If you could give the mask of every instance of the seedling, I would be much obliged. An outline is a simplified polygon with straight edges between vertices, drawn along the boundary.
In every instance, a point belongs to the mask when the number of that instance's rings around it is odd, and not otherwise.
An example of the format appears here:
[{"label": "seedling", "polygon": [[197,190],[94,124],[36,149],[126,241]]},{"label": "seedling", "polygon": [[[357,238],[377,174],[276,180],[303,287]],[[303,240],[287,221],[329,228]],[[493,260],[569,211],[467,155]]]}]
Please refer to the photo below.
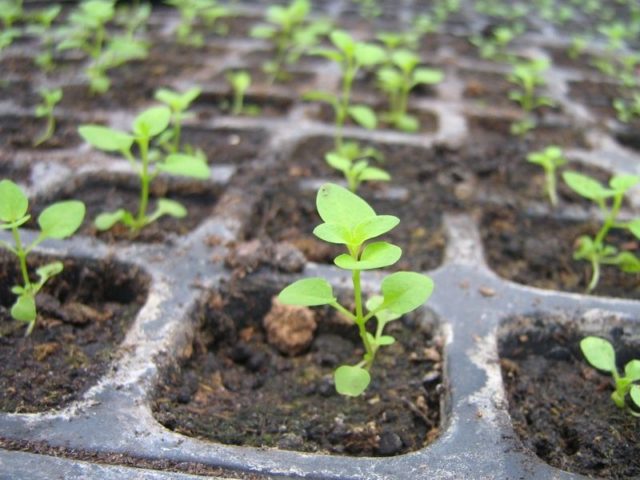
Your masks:
[{"label": "seedling", "polygon": [[622,98],[618,98],[613,101],[613,105],[616,111],[617,117],[621,122],[627,123],[637,117],[640,117],[640,92],[632,94],[634,95],[630,100],[626,100]]},{"label": "seedling", "polygon": [[370,166],[370,160],[383,161],[383,156],[379,151],[372,147],[362,148],[357,142],[345,142],[341,150],[327,153],[324,158],[328,164],[343,174],[347,182],[350,191],[355,193],[360,185],[364,181],[389,181],[391,177],[387,172],[380,168]]},{"label": "seedling", "polygon": [[[386,324],[420,307],[431,295],[434,285],[430,278],[422,274],[410,272],[399,272],[386,276],[381,283],[381,294],[370,297],[364,305],[361,284],[361,271],[380,269],[394,265],[401,257],[401,249],[393,244],[381,241],[366,243],[391,230],[400,223],[397,217],[389,215],[378,215],[362,198],[335,184],[325,184],[319,189],[316,202],[318,213],[324,222],[314,229],[314,235],[329,243],[345,245],[348,252],[335,258],[335,265],[352,273],[354,311],[349,310],[338,301],[330,284],[322,278],[308,278],[297,281],[281,291],[278,298],[283,304],[305,306],[329,305],[345,316],[357,326],[365,351],[363,359],[355,365],[342,365],[333,373],[337,392],[349,396],[360,396],[371,382],[370,371],[380,347],[393,344],[396,340],[391,336],[383,334]],[[367,323],[375,316],[377,324],[373,333],[367,330]]]},{"label": "seedling", "polygon": [[524,25],[517,23],[512,26],[500,26],[496,28],[487,36],[481,34],[473,35],[469,41],[478,48],[480,56],[485,59],[496,61],[511,61],[514,57],[508,53],[508,45],[518,36],[522,34],[524,30]]},{"label": "seedling", "polygon": [[372,20],[378,17],[382,14],[382,10],[377,0],[354,0],[359,6],[359,12],[363,17],[367,19]]},{"label": "seedling", "polygon": [[[94,147],[107,152],[116,152],[122,154],[130,163],[139,176],[141,185],[139,207],[136,215],[124,209],[100,214],[95,220],[95,227],[101,231],[107,230],[120,222],[129,228],[133,234],[164,215],[182,218],[188,214],[186,208],[178,202],[164,198],[159,199],[156,210],[148,216],[147,211],[149,200],[150,183],[162,172],[202,179],[210,178],[209,168],[202,156],[176,153],[163,157],[157,152],[153,156],[149,150],[151,140],[162,134],[169,126],[172,114],[170,109],[164,105],[147,109],[134,119],[131,133],[121,131],[98,125],[84,125],[78,128],[80,135]],[[136,159],[131,151],[135,141],[140,158]]]},{"label": "seedling", "polygon": [[285,67],[295,63],[306,49],[316,45],[320,36],[328,33],[331,27],[327,21],[320,21],[309,23],[307,18],[311,8],[310,0],[293,0],[288,6],[274,5],[268,7],[266,13],[266,19],[270,24],[259,25],[253,28],[250,33],[252,37],[269,40],[272,44],[275,51],[275,57],[264,64],[263,69],[271,78],[271,82],[290,78]]},{"label": "seedling", "polygon": [[86,70],[86,74],[90,82],[90,91],[93,93],[104,93],[110,89],[111,82],[107,74],[108,70],[115,68],[133,60],[146,58],[148,51],[148,47],[146,43],[142,41],[125,37],[115,37],[109,41],[105,49],[101,52],[100,56],[90,63]]},{"label": "seedling", "polygon": [[57,202],[44,209],[37,218],[40,232],[36,239],[28,246],[23,244],[18,228],[26,223],[32,217],[28,212],[28,199],[21,189],[13,182],[7,179],[0,181],[0,230],[11,230],[13,238],[13,244],[8,243],[0,240],[0,245],[18,258],[23,284],[14,286],[11,290],[17,297],[11,309],[11,316],[16,320],[27,324],[25,336],[29,336],[36,324],[37,313],[36,304],[36,296],[48,280],[63,271],[63,265],[61,261],[52,262],[37,269],[38,281],[31,281],[27,266],[27,255],[39,244],[47,239],[64,239],[74,234],[81,225],[85,215],[85,207],[82,202],[73,200]]},{"label": "seedling", "polygon": [[335,137],[335,150],[339,153],[343,144],[343,128],[348,117],[352,118],[358,124],[369,129],[374,129],[377,125],[377,118],[374,112],[370,107],[363,105],[351,105],[351,94],[353,82],[357,74],[362,67],[372,67],[383,62],[385,58],[385,52],[381,47],[367,43],[354,41],[352,37],[344,31],[336,30],[330,34],[331,41],[336,49],[316,49],[315,54],[325,57],[337,63],[342,71],[342,85],[341,94],[337,96],[331,93],[319,91],[314,91],[304,94],[307,100],[326,102],[334,108],[336,132]]},{"label": "seedling", "polygon": [[177,154],[180,150],[181,134],[183,120],[190,118],[191,114],[187,112],[193,101],[200,95],[201,91],[200,87],[195,87],[183,93],[178,92],[167,89],[159,89],[155,94],[155,98],[169,107],[171,112],[171,121],[172,129],[166,131],[159,140],[159,143],[165,147],[169,153]]},{"label": "seedling", "polygon": [[137,31],[143,30],[151,14],[151,5],[148,3],[141,4],[128,6],[119,6],[116,12],[115,22],[123,27],[125,31],[125,36],[133,39]]},{"label": "seedling", "polygon": [[598,284],[602,265],[611,265],[616,266],[626,273],[640,273],[640,259],[630,251],[619,252],[617,248],[606,243],[607,236],[612,228],[627,230],[640,240],[640,218],[625,222],[617,221],[625,194],[640,182],[640,176],[628,175],[616,175],[610,179],[608,188],[604,186],[598,181],[588,176],[573,172],[563,172],[563,179],[570,188],[581,196],[596,203],[604,216],[604,223],[595,237],[581,236],[578,240],[578,245],[572,257],[576,260],[590,261],[592,268],[591,280],[587,288],[587,292],[593,291]]},{"label": "seedling", "polygon": [[[229,15],[229,11],[226,7],[219,5],[216,0],[166,0],[166,3],[173,6],[179,10],[181,18],[176,30],[177,43],[199,47],[204,46],[204,36],[199,32],[194,32],[193,28],[197,20],[201,19],[210,28],[214,27],[216,21]],[[225,28],[219,27],[219,33],[226,33]]]},{"label": "seedling", "polygon": [[527,160],[531,163],[538,165],[544,169],[545,175],[545,190],[550,202],[552,206],[556,206],[558,202],[557,188],[556,183],[557,169],[566,164],[567,162],[560,147],[556,146],[550,146],[541,151],[531,153],[527,156]]},{"label": "seedling", "polygon": [[[610,342],[599,337],[589,336],[582,339],[580,343],[581,350],[589,364],[595,368],[606,372],[612,375],[615,385],[614,391],[611,395],[611,397],[617,407],[621,409],[625,409],[627,394],[635,408],[640,411],[640,385],[633,383],[640,381],[640,359],[635,359],[628,362],[625,366],[623,376],[620,375],[616,362],[616,357],[614,349]],[[627,409],[631,414],[638,417],[640,413],[631,409]]]},{"label": "seedling", "polygon": [[390,55],[393,66],[380,69],[377,76],[380,88],[389,96],[389,110],[383,117],[387,122],[396,128],[408,132],[414,132],[420,129],[419,120],[414,116],[408,114],[407,110],[409,95],[412,89],[419,85],[432,85],[441,82],[444,77],[440,70],[418,67],[421,58],[409,50],[399,50]]},{"label": "seedling", "polygon": [[0,0],[0,17],[4,25],[4,29],[11,29],[14,23],[22,18],[24,14],[23,7],[23,0]]},{"label": "seedling", "polygon": [[68,25],[63,28],[59,29],[59,33],[63,36],[64,40],[57,46],[58,50],[79,49],[95,60],[99,58],[102,52],[107,37],[106,24],[113,19],[115,12],[115,0],[90,0],[80,3],[69,16]]},{"label": "seedling", "polygon": [[7,28],[0,31],[0,53],[4,49],[10,46],[16,38],[20,37],[21,33],[21,30],[16,28]]},{"label": "seedling", "polygon": [[509,93],[509,99],[518,102],[525,113],[525,118],[511,125],[511,133],[515,135],[524,135],[536,126],[536,121],[532,114],[535,109],[544,106],[553,106],[554,102],[550,98],[542,96],[538,96],[536,90],[540,87],[545,85],[543,74],[549,67],[549,61],[545,59],[538,59],[527,62],[518,63],[514,67],[512,73],[508,76],[508,80],[517,86],[520,90],[514,90]]},{"label": "seedling", "polygon": [[259,107],[255,106],[249,106],[244,104],[244,100],[246,92],[251,84],[251,77],[249,73],[245,71],[233,71],[226,74],[226,79],[232,89],[233,99],[231,110],[231,115],[240,115],[244,113],[251,115],[259,114]]},{"label": "seedling", "polygon": [[53,22],[58,16],[63,8],[59,5],[52,6],[32,13],[28,16],[36,23],[28,24],[27,31],[31,34],[38,36],[41,40],[42,50],[35,58],[36,64],[45,71],[50,71],[54,69],[53,50],[55,41],[54,34],[51,28]]},{"label": "seedling", "polygon": [[57,103],[59,103],[62,98],[62,90],[59,88],[55,89],[44,89],[39,92],[42,97],[42,103],[37,105],[35,111],[35,115],[39,118],[46,118],[47,123],[46,128],[42,135],[37,138],[34,143],[34,146],[39,146],[51,138],[55,131],[55,124],[54,109]]}]

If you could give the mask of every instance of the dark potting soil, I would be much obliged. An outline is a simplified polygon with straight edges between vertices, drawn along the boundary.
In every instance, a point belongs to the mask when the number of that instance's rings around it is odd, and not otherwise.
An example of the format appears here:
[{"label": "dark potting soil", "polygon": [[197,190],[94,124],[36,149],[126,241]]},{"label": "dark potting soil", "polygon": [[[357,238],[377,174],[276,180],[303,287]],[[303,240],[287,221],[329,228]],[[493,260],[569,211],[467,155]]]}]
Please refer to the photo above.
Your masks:
[{"label": "dark potting soil", "polygon": [[200,320],[201,324],[193,345],[184,352],[184,365],[171,367],[158,387],[153,406],[155,416],[166,427],[183,434],[205,438],[226,444],[274,447],[290,450],[357,455],[393,455],[419,449],[435,439],[439,431],[441,397],[444,393],[441,381],[441,342],[435,335],[434,325],[426,325],[411,316],[390,324],[386,330],[399,340],[392,346],[380,351],[372,371],[372,383],[363,396],[353,399],[337,395],[331,374],[340,364],[357,362],[361,353],[356,329],[326,310],[317,310],[318,328],[309,350],[297,356],[284,356],[266,341],[262,321],[280,287],[271,278],[224,285],[223,294],[213,294],[203,307]]},{"label": "dark potting soil", "polygon": [[[268,117],[281,117],[286,116],[293,103],[291,99],[272,95],[268,96],[248,94],[244,98],[244,107],[247,111],[239,114],[243,116]],[[203,92],[195,101],[190,111],[196,112],[199,119],[208,120],[223,115],[232,115],[233,97],[232,93]]]},{"label": "dark potting soil", "polygon": [[[313,229],[322,222],[317,213],[316,206],[316,192],[312,190],[303,191],[294,184],[282,182],[269,187],[259,203],[249,224],[251,229],[246,234],[248,238],[259,238],[265,236],[277,242],[288,242],[297,247],[310,261],[333,264],[334,258],[345,251],[339,247],[327,244],[313,235]],[[378,214],[392,214],[400,219],[400,225],[379,239],[396,244],[402,248],[402,258],[389,269],[396,270],[431,270],[437,268],[442,263],[446,241],[442,223],[441,211],[423,208],[421,201],[425,196],[419,196],[409,199],[394,199],[374,198],[363,192],[363,195]]]},{"label": "dark potting soil", "polygon": [[24,108],[33,107],[40,101],[40,96],[33,89],[31,81],[20,80],[10,81],[0,79],[0,102],[6,102],[14,104]]},{"label": "dark potting soil", "polygon": [[[481,231],[486,257],[490,267],[501,276],[515,282],[547,289],[584,293],[591,277],[590,262],[573,260],[573,253],[576,241],[582,234],[594,237],[600,226],[589,219],[583,222],[524,216],[521,210],[506,208],[494,208],[486,211],[481,221]],[[603,266],[599,284],[592,294],[607,296],[640,299],[640,274],[624,273],[612,266]],[[613,231],[607,238],[607,243],[614,245],[620,250],[637,251],[640,247],[639,242],[632,235]]]},{"label": "dark potting soil", "polygon": [[111,212],[123,207],[136,215],[138,210],[140,189],[138,177],[120,176],[105,176],[77,179],[69,185],[45,198],[37,198],[31,211],[34,219],[44,207],[56,201],[72,199],[83,201],[86,207],[86,214],[84,222],[80,229],[80,234],[93,235],[105,241],[130,241],[150,243],[165,242],[171,234],[184,235],[194,229],[213,212],[219,193],[219,188],[207,182],[171,183],[159,178],[154,181],[151,187],[149,206],[146,214],[150,214],[155,210],[157,198],[167,198],[179,202],[188,209],[187,217],[181,219],[165,216],[147,226],[133,237],[128,228],[120,224],[105,232],[98,232],[92,223],[100,213]]},{"label": "dark potting soil", "polygon": [[33,58],[21,55],[12,55],[0,59],[0,71],[2,71],[4,75],[28,76],[37,68]]},{"label": "dark potting soil", "polygon": [[[579,341],[588,334],[581,332],[574,321],[560,323],[548,315],[538,314],[508,320],[499,346],[503,378],[506,388],[512,424],[525,447],[552,466],[591,477],[617,479],[637,478],[640,474],[640,419],[632,416],[629,412],[616,407],[610,397],[613,387],[613,381],[610,376],[599,373],[587,363],[579,349]],[[635,338],[635,343],[622,340],[625,333],[622,328],[612,326],[599,334],[613,342],[620,371],[629,360],[637,357],[640,350],[637,334],[628,336]]]},{"label": "dark potting soil", "polygon": [[[36,326],[29,337],[24,337],[26,325],[11,318],[10,311],[16,296],[9,291],[21,278],[17,260],[8,254],[0,252],[0,362],[3,366],[0,373],[0,410],[7,412],[26,413],[43,411],[62,407],[79,398],[107,371],[130,324],[146,299],[149,279],[135,267],[119,265],[110,260],[92,261],[64,259],[64,272],[48,281],[37,298],[38,316]],[[37,267],[56,259],[36,257],[29,260],[29,271],[34,272]]]},{"label": "dark potting soil", "polygon": [[458,73],[465,85],[463,92],[464,98],[473,100],[481,104],[497,107],[515,109],[518,104],[509,99],[509,92],[517,88],[507,80],[507,75],[498,73],[477,71],[473,70],[462,70]]},{"label": "dark potting soil", "polygon": [[[437,131],[438,125],[438,116],[433,112],[426,110],[409,109],[407,113],[417,118],[419,122],[420,127],[419,131],[424,133]],[[333,107],[324,103],[314,105],[308,109],[308,116],[316,120],[329,124],[333,124],[335,120],[335,115]],[[377,114],[378,120],[378,124],[377,128],[382,128],[393,129],[394,127],[385,122],[384,115],[388,108],[388,103],[382,100],[378,105],[369,105]],[[345,124],[348,126],[358,126],[352,119],[348,119]]]},{"label": "dark potting soil", "polygon": [[12,180],[13,182],[20,183],[28,183],[30,178],[31,170],[30,166],[25,163],[19,164],[9,159],[8,155],[3,155],[0,151],[0,178]]},{"label": "dark potting soil", "polygon": [[268,140],[267,134],[264,130],[252,129],[244,129],[222,128],[211,129],[194,126],[184,126],[182,132],[181,141],[183,145],[189,145],[195,149],[202,149],[206,155],[209,163],[214,165],[240,163],[258,159]]},{"label": "dark potting soil", "polygon": [[597,68],[592,66],[593,55],[582,53],[575,58],[571,58],[568,52],[568,47],[564,48],[554,47],[546,47],[546,49],[550,54],[553,64],[565,68],[579,71],[584,74],[587,74],[591,76],[598,75],[598,76],[602,75]]},{"label": "dark potting soil", "polygon": [[46,119],[27,116],[5,115],[0,117],[0,144],[13,148],[28,149],[32,148],[45,149],[71,148],[77,146],[81,140],[77,132],[78,123],[71,119],[63,118],[56,118],[55,130],[53,136],[48,140],[37,147],[34,147],[34,142],[46,129]]}]

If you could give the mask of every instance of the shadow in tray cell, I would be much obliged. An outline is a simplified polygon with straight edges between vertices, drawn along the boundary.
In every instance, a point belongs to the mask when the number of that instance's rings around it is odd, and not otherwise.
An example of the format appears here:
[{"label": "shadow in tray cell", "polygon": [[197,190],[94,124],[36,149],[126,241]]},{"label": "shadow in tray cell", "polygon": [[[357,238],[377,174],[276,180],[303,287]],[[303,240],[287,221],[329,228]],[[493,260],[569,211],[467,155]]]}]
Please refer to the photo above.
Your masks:
[{"label": "shadow in tray cell", "polygon": [[580,350],[579,341],[589,334],[605,338],[611,342],[616,352],[619,371],[623,373],[626,362],[640,358],[639,318],[626,322],[602,311],[598,320],[589,322],[575,314],[566,315],[539,313],[508,318],[501,327],[499,346],[503,380],[505,385],[513,427],[526,448],[551,465],[560,469],[593,477],[622,479],[640,476],[640,439],[639,420],[624,409],[617,408],[611,398],[614,383],[611,377],[600,373],[588,364]]},{"label": "shadow in tray cell", "polygon": [[[441,409],[444,393],[442,386],[442,340],[438,332],[437,319],[429,313],[430,321],[412,314],[390,323],[385,331],[397,338],[396,344],[380,350],[371,372],[372,382],[361,398],[350,400],[337,394],[333,382],[333,370],[342,363],[357,363],[362,353],[356,327],[328,309],[272,308],[272,299],[286,283],[271,276],[250,277],[223,285],[220,291],[209,294],[196,314],[199,325],[194,342],[180,365],[171,366],[158,386],[153,403],[154,416],[166,427],[183,434],[226,444],[278,448],[288,450],[362,456],[395,455],[423,448],[438,436],[442,424]],[[295,342],[280,329],[297,325]]]},{"label": "shadow in tray cell", "polygon": [[[12,286],[22,281],[17,259],[3,250],[0,254],[0,361],[4,367],[0,371],[0,410],[7,412],[28,413],[60,408],[79,398],[104,375],[110,364],[117,356],[117,348],[147,297],[149,278],[136,267],[120,264],[110,260],[61,259],[64,265],[62,273],[50,279],[37,297],[38,316],[35,328],[30,336],[24,337],[26,325],[11,318],[10,309],[16,298],[10,290]],[[29,259],[29,271],[33,273],[38,267],[59,259],[32,254]]]}]

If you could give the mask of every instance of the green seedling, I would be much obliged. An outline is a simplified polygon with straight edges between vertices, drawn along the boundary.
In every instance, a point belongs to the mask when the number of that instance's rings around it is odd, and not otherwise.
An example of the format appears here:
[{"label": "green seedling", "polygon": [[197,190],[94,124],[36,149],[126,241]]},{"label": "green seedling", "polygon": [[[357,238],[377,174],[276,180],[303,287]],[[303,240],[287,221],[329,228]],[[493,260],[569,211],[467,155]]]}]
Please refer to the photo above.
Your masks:
[{"label": "green seedling", "polygon": [[325,157],[326,162],[333,168],[341,172],[344,176],[350,191],[355,193],[363,181],[389,181],[391,177],[387,172],[380,168],[371,166],[369,160],[383,161],[383,156],[379,151],[372,147],[362,148],[357,142],[345,142],[340,151],[335,151],[327,153]]},{"label": "green seedling", "polygon": [[191,117],[191,114],[187,111],[193,102],[201,93],[200,87],[194,87],[183,93],[178,92],[167,89],[159,89],[155,94],[155,98],[169,107],[171,112],[171,129],[166,131],[158,140],[161,145],[170,153],[177,154],[180,150],[182,125],[183,121]]},{"label": "green seedling", "polygon": [[550,146],[541,151],[531,153],[527,156],[527,160],[531,163],[538,165],[544,169],[545,175],[545,190],[550,202],[552,206],[556,206],[558,202],[557,187],[557,170],[561,167],[565,165],[567,161],[560,147],[556,146]]},{"label": "green seedling", "polygon": [[44,209],[38,217],[37,221],[40,231],[36,239],[29,245],[23,245],[18,228],[26,223],[31,217],[28,213],[28,199],[21,189],[10,180],[1,180],[0,185],[0,230],[10,230],[13,237],[13,245],[0,240],[0,245],[18,258],[23,284],[14,286],[11,291],[18,297],[10,310],[12,317],[16,320],[27,324],[25,336],[29,335],[35,326],[37,317],[36,296],[48,280],[63,271],[63,263],[58,261],[45,265],[37,269],[38,281],[32,281],[27,267],[27,256],[34,248],[46,239],[64,239],[74,234],[81,225],[85,215],[85,205],[79,201],[72,200],[55,203]]},{"label": "green seedling", "polygon": [[21,37],[21,30],[16,28],[7,28],[0,31],[0,52],[11,45],[15,39]]},{"label": "green seedling", "polygon": [[0,18],[2,21],[5,29],[11,29],[15,22],[16,22],[24,17],[23,0],[0,0]]},{"label": "green seedling", "polygon": [[[138,211],[136,215],[124,209],[98,215],[94,222],[97,229],[101,231],[108,230],[121,221],[134,234],[164,215],[180,218],[187,216],[187,209],[178,202],[164,198],[159,199],[156,210],[148,216],[147,212],[149,201],[150,184],[161,172],[202,179],[209,179],[210,173],[206,160],[199,155],[190,155],[179,153],[170,154],[165,157],[150,152],[151,141],[161,135],[169,126],[172,114],[170,109],[164,105],[147,109],[134,119],[131,132],[125,132],[98,125],[84,125],[78,128],[83,139],[96,148],[102,151],[120,153],[127,159],[140,178],[141,189]],[[135,142],[140,158],[136,159],[132,151]]]},{"label": "green seedling", "polygon": [[[166,3],[178,9],[180,13],[180,22],[176,29],[176,36],[178,43],[185,45],[200,47],[204,45],[204,37],[202,33],[193,30],[197,21],[201,20],[208,27],[213,29],[218,20],[230,15],[228,8],[218,4],[217,0],[166,0]],[[218,26],[217,32],[222,34],[226,33],[226,28],[222,26]]]},{"label": "green seedling", "polygon": [[[387,268],[399,260],[402,252],[399,247],[383,241],[367,242],[386,233],[399,224],[399,218],[389,215],[378,215],[362,198],[335,184],[325,184],[319,190],[316,202],[318,213],[324,222],[313,230],[314,235],[329,243],[345,245],[348,252],[335,258],[334,262],[339,267],[352,273],[354,311],[349,310],[338,301],[330,284],[322,278],[309,278],[297,281],[281,291],[278,298],[284,304],[290,305],[311,306],[329,305],[341,313],[356,325],[365,350],[362,360],[355,365],[342,365],[333,373],[337,392],[349,396],[359,396],[364,392],[371,380],[370,371],[379,348],[396,342],[392,336],[384,334],[384,328],[390,322],[420,307],[431,295],[434,285],[430,278],[422,274],[410,272],[399,272],[386,276],[381,283],[381,295],[371,296],[364,305],[361,284],[361,271]],[[377,322],[376,329],[367,330],[368,322],[375,317]]]},{"label": "green seedling", "polygon": [[409,96],[412,89],[419,85],[433,85],[441,82],[444,77],[443,73],[439,70],[428,68],[418,67],[420,59],[415,53],[407,50],[398,50],[391,55],[392,66],[383,67],[378,72],[377,77],[379,86],[387,95],[389,99],[389,111],[383,116],[384,120],[397,129],[409,132],[414,132],[420,129],[419,119],[414,116],[409,115],[407,111]]},{"label": "green seedling", "polygon": [[359,5],[359,11],[360,15],[367,19],[372,20],[378,17],[382,14],[382,9],[379,4],[377,0],[353,0]]},{"label": "green seedling", "polygon": [[124,29],[126,38],[134,38],[137,32],[144,30],[151,14],[151,6],[148,2],[143,4],[120,6],[117,8],[115,18],[115,23],[119,25]]},{"label": "green seedling", "polygon": [[576,60],[586,49],[589,43],[589,38],[583,35],[574,35],[571,40],[571,44],[567,53],[570,59]]},{"label": "green seedling", "polygon": [[613,106],[616,111],[617,117],[621,122],[627,123],[640,116],[640,92],[633,94],[632,98],[628,100],[621,98],[614,99]]},{"label": "green seedling", "polygon": [[263,39],[271,42],[275,51],[274,58],[266,62],[263,67],[264,71],[269,74],[272,82],[289,79],[289,75],[286,70],[286,66],[296,63],[304,51],[316,45],[322,35],[326,35],[331,29],[330,23],[326,21],[309,22],[308,17],[311,7],[310,0],[294,0],[287,6],[275,5],[269,6],[266,12],[266,19],[268,24],[258,25],[251,30],[251,37]]},{"label": "green seedling", "polygon": [[516,38],[523,33],[524,27],[519,23],[512,26],[500,26],[496,28],[487,36],[479,34],[472,36],[470,40],[473,45],[477,47],[481,57],[488,60],[497,61],[513,61],[513,56],[508,53],[508,45]]},{"label": "green seedling", "polygon": [[[616,362],[616,357],[614,349],[611,343],[603,338],[593,336],[589,336],[582,339],[580,343],[581,350],[589,364],[597,369],[611,374],[614,380],[615,388],[611,396],[612,400],[618,408],[624,409],[626,405],[626,399],[628,395],[636,410],[640,410],[640,385],[634,382],[640,381],[640,359],[635,359],[628,362],[625,366],[623,376],[620,375]],[[627,409],[633,416],[640,416],[640,413],[631,409]]]},{"label": "green seedling", "polygon": [[377,125],[377,118],[375,113],[370,107],[363,105],[351,105],[351,94],[354,79],[362,67],[373,67],[385,61],[386,54],[380,46],[362,42],[356,42],[347,32],[336,30],[331,33],[330,38],[336,49],[318,49],[314,53],[337,63],[342,71],[341,93],[337,95],[321,91],[314,91],[304,94],[307,100],[326,102],[334,108],[336,132],[335,137],[335,150],[339,153],[343,144],[343,129],[347,118],[351,118],[360,125],[368,129],[374,129]]},{"label": "green seedling", "polygon": [[225,77],[231,88],[233,97],[231,112],[232,115],[239,115],[243,114],[254,115],[258,114],[260,110],[257,106],[250,106],[244,104],[245,95],[251,84],[251,77],[249,73],[245,71],[232,71],[227,73]]},{"label": "green seedling", "polygon": [[78,49],[82,51],[94,60],[98,59],[102,53],[107,37],[107,32],[106,25],[113,19],[115,12],[115,0],[88,0],[79,4],[69,16],[67,25],[58,31],[63,38],[57,47],[58,50]]},{"label": "green seedling", "polygon": [[576,260],[590,261],[592,269],[592,276],[587,288],[587,292],[593,291],[598,284],[602,265],[610,265],[615,266],[626,273],[640,273],[640,259],[630,251],[620,251],[615,247],[606,243],[608,233],[613,229],[622,229],[628,231],[640,240],[640,218],[625,222],[620,222],[618,218],[625,194],[640,182],[640,176],[628,175],[616,175],[610,179],[608,188],[591,177],[574,172],[563,172],[563,179],[570,188],[579,195],[597,204],[604,217],[604,223],[594,238],[584,234],[578,240],[578,245],[572,257]]},{"label": "green seedling", "polygon": [[59,103],[62,98],[62,89],[59,88],[55,89],[44,89],[40,91],[42,102],[36,106],[35,115],[39,118],[46,118],[47,124],[44,132],[34,141],[34,146],[39,146],[51,138],[55,131],[55,124],[54,109],[58,102]]},{"label": "green seedling", "polygon": [[91,93],[105,93],[111,88],[111,82],[108,76],[108,70],[118,67],[128,62],[135,60],[144,59],[148,54],[148,45],[142,41],[125,37],[115,37],[109,41],[99,57],[95,59],[90,63],[85,72],[90,82],[90,89]]},{"label": "green seedling", "polygon": [[34,23],[29,24],[27,28],[27,32],[40,38],[41,40],[42,51],[35,57],[35,61],[38,66],[46,72],[54,69],[54,58],[53,53],[55,41],[55,33],[51,28],[54,21],[58,16],[63,8],[59,5],[53,5],[53,6],[40,10],[34,12],[29,15]]},{"label": "green seedling", "polygon": [[532,114],[535,109],[544,106],[554,106],[554,102],[550,98],[543,96],[539,96],[537,93],[538,88],[546,84],[543,74],[549,67],[549,61],[545,59],[538,59],[520,63],[514,65],[512,73],[508,76],[508,80],[520,89],[509,92],[509,98],[519,104],[525,114],[525,119],[514,123],[511,127],[511,133],[515,135],[524,135],[536,126],[536,121]]}]

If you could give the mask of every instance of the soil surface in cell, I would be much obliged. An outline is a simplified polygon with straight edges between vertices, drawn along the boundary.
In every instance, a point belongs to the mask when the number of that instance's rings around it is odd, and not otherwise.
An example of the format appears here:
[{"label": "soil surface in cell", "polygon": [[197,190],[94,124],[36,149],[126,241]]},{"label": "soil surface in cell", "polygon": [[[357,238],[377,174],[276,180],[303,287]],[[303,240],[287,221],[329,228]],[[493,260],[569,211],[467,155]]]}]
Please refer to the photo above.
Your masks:
[{"label": "soil surface in cell", "polygon": [[[500,350],[502,374],[506,387],[512,423],[524,446],[554,467],[592,477],[618,479],[636,478],[640,473],[640,419],[617,407],[610,398],[613,388],[612,377],[597,372],[584,359],[579,348],[579,342],[585,335],[578,331],[575,325],[550,323],[540,315],[517,319],[500,342]],[[599,335],[612,341],[616,352],[619,370],[631,359],[638,358],[640,343],[626,343],[622,338],[625,332],[622,327],[613,327]]]},{"label": "soil surface in cell", "polygon": [[257,94],[248,94],[244,96],[243,111],[238,114],[232,113],[233,103],[233,97],[232,93],[203,92],[194,102],[192,111],[197,112],[199,119],[208,120],[223,115],[236,115],[247,117],[281,117],[286,116],[292,104],[292,100],[284,97],[256,95]]},{"label": "soil surface in cell", "polygon": [[289,450],[357,455],[393,455],[419,449],[435,439],[439,432],[441,391],[441,340],[434,336],[434,325],[428,326],[411,316],[389,324],[385,332],[397,338],[396,343],[379,351],[372,373],[372,382],[363,396],[351,399],[337,394],[333,382],[333,370],[342,364],[356,364],[362,353],[356,328],[327,310],[316,309],[317,327],[309,347],[296,356],[284,355],[269,342],[263,326],[263,319],[270,309],[272,298],[279,290],[271,278],[257,282],[255,278],[241,287],[231,284],[225,286],[222,295],[213,295],[204,306],[200,328],[193,345],[184,350],[185,365],[170,369],[159,386],[153,405],[156,418],[168,428],[187,435],[200,437],[227,444],[276,447]]},{"label": "soil surface in cell", "polygon": [[[248,234],[251,238],[259,238],[265,236],[277,242],[288,242],[297,247],[309,261],[332,264],[335,257],[345,252],[344,248],[323,242],[313,235],[314,228],[322,222],[317,213],[315,190],[302,190],[290,182],[273,185],[265,193],[254,214]],[[413,198],[375,198],[375,194],[370,190],[363,195],[378,214],[391,214],[400,218],[400,224],[379,239],[401,246],[403,253],[402,258],[390,268],[396,270],[433,270],[442,264],[446,240],[442,224],[442,216],[439,210],[422,208],[426,196],[420,195]]]},{"label": "soil surface in cell", "polygon": [[182,132],[181,141],[182,145],[187,145],[196,150],[200,149],[205,153],[208,163],[212,165],[240,163],[257,159],[264,150],[267,140],[267,134],[264,130],[226,128],[212,129],[195,126],[184,126]]},{"label": "soil surface in cell", "polygon": [[[79,398],[105,373],[116,356],[116,349],[123,339],[127,329],[145,300],[148,288],[148,279],[135,268],[118,265],[110,261],[93,262],[65,259],[63,272],[49,280],[37,298],[38,319],[32,334],[25,338],[26,325],[11,318],[10,309],[15,301],[15,295],[10,292],[11,287],[21,281],[17,259],[2,252],[0,259],[0,363],[4,366],[0,371],[0,410],[5,412],[24,413],[38,412],[62,407]],[[29,271],[34,272],[36,268],[56,259],[36,257],[29,265]]]},{"label": "soil surface in cell", "polygon": [[68,148],[74,147],[80,143],[81,139],[77,132],[77,122],[71,120],[56,118],[56,122],[54,134],[45,142],[36,147],[34,146],[34,142],[45,132],[47,120],[29,116],[23,116],[7,115],[0,117],[0,144],[13,148],[28,149],[34,148],[43,149]]},{"label": "soil surface in cell", "polygon": [[[504,278],[523,284],[549,289],[584,293],[591,278],[591,267],[589,262],[573,260],[573,254],[577,239],[583,235],[595,236],[601,226],[591,221],[564,221],[551,218],[531,217],[524,215],[519,210],[508,208],[496,208],[486,211],[481,223],[481,232],[487,259],[491,268]],[[640,299],[640,275],[625,273],[613,266],[603,266],[598,287],[591,293],[597,295]],[[614,230],[607,236],[607,243],[615,246],[621,251],[637,252],[640,247],[637,240],[629,233],[624,233]]]},{"label": "soil surface in cell", "polygon": [[184,235],[194,229],[213,212],[219,193],[218,188],[207,182],[195,182],[170,184],[162,179],[156,179],[152,184],[147,215],[152,214],[156,208],[158,198],[167,198],[181,203],[188,211],[186,218],[176,218],[166,215],[134,234],[121,223],[116,224],[113,228],[105,232],[98,232],[93,223],[96,217],[101,213],[110,212],[123,208],[137,215],[140,198],[139,179],[132,177],[122,177],[108,178],[94,177],[76,182],[46,199],[37,199],[33,209],[34,219],[44,207],[55,201],[73,199],[83,201],[86,207],[85,220],[80,230],[81,234],[95,235],[105,241],[130,241],[152,243],[165,241],[171,234]]}]

